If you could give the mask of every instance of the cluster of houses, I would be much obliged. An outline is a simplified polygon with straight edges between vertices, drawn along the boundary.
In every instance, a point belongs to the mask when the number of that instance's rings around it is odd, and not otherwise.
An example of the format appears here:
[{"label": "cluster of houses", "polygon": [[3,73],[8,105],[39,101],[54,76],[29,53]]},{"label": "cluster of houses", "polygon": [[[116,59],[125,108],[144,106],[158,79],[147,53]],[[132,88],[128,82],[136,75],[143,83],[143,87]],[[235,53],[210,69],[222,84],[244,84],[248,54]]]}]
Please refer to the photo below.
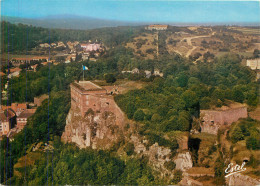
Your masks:
[{"label": "cluster of houses", "polygon": [[[94,44],[90,39],[88,42],[81,43],[77,41],[73,42],[69,41],[68,42],[64,44],[63,42],[53,43],[50,44],[46,43],[40,44],[39,47],[45,49],[47,48],[58,49],[60,48],[67,49],[65,53],[60,53],[55,56],[56,57],[64,57],[65,59],[65,63],[70,63],[71,61],[75,61],[76,59],[77,54],[80,55],[82,60],[86,60],[95,61],[97,60],[95,59],[99,57],[101,52],[104,51],[104,46],[100,43],[97,42],[97,40]],[[91,53],[93,53],[92,57],[91,58]]]},{"label": "cluster of houses", "polygon": [[[40,106],[42,102],[43,101],[48,98],[48,95],[42,95],[42,96],[34,98],[34,103],[29,104],[25,103],[12,103],[11,106],[7,106],[1,105],[0,108],[0,137],[4,135],[8,136],[9,137],[12,133],[16,133],[22,130],[25,126],[27,124],[28,118],[32,116],[36,111],[37,106]],[[33,107],[31,108],[28,107]]]},{"label": "cluster of houses", "polygon": [[35,57],[30,57],[22,58],[18,57],[16,58],[12,58],[10,61],[14,67],[9,69],[11,70],[8,72],[8,76],[9,78],[14,77],[19,77],[19,75],[22,70],[22,69],[18,67],[21,65],[25,65],[27,63],[28,65],[30,61],[38,62],[35,64],[30,66],[33,71],[36,71],[36,69],[38,65],[38,63],[41,63],[43,65],[47,65],[49,61],[50,62],[54,62],[54,61],[49,59],[49,57],[45,56],[33,56]]},{"label": "cluster of houses", "polygon": [[49,44],[47,43],[43,43],[38,46],[41,48],[51,48],[49,47],[55,48],[59,48],[63,47],[66,48],[66,46],[63,42],[59,42],[57,43],[53,43]]},{"label": "cluster of houses", "polygon": [[11,106],[1,106],[0,111],[0,136],[5,135],[9,136],[11,131],[15,128],[19,130],[19,131],[23,129],[27,122],[27,119],[35,113],[36,109],[29,109],[27,104],[23,103],[12,103]]},{"label": "cluster of houses", "polygon": [[[152,74],[152,71],[146,70],[144,71],[146,78],[150,78],[152,75],[157,76],[163,77],[163,73],[161,72],[159,72],[161,71],[157,69],[156,68]],[[137,68],[135,68],[131,71],[121,71],[122,74],[128,73],[133,74],[139,74],[140,72],[141,71]]]}]

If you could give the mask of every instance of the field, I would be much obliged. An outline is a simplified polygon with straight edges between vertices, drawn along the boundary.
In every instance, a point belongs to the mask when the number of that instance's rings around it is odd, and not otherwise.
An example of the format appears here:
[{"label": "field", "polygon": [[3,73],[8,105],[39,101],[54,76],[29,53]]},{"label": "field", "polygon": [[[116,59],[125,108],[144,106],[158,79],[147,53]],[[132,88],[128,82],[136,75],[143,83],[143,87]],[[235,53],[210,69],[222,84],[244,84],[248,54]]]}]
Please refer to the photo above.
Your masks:
[{"label": "field", "polygon": [[[157,51],[157,42],[153,42],[157,40],[157,35],[155,32],[154,34],[150,33],[146,33],[144,34],[134,38],[132,42],[127,43],[126,46],[127,48],[131,48],[135,50],[134,51],[136,55],[144,57],[146,59],[154,59],[154,55],[156,55]],[[147,52],[150,48],[151,52]],[[138,44],[141,43],[143,44]],[[138,46],[139,45],[141,46]]]},{"label": "field", "polygon": [[255,28],[243,27],[231,27],[231,29],[239,31],[243,33],[243,34],[247,34],[252,35],[250,34],[255,35],[260,35],[260,29],[259,28]]},{"label": "field", "polygon": [[[191,57],[195,62],[199,60],[209,59],[209,56],[222,56],[222,55],[230,52],[238,54],[246,58],[251,58],[255,49],[260,49],[260,41],[258,35],[260,34],[260,30],[256,28],[240,27],[223,27],[219,28],[209,27],[186,27],[191,32],[176,32],[169,30],[159,32],[166,35],[165,43],[166,47],[165,48],[169,54],[177,53],[188,58]],[[147,31],[136,37],[132,41],[127,43],[126,47],[133,49],[136,55],[144,59],[153,59],[157,54],[157,32],[149,32]],[[211,55],[206,56],[203,55],[207,53]]]}]

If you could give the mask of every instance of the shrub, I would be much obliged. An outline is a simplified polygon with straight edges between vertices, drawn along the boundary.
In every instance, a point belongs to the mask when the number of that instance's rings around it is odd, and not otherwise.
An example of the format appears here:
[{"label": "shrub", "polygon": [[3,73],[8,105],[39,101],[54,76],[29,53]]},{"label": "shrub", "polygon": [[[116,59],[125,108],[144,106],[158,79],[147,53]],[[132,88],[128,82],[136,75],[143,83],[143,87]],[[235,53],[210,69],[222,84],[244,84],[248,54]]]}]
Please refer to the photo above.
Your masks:
[{"label": "shrub", "polygon": [[233,143],[235,143],[239,141],[244,139],[244,136],[240,127],[236,126],[232,132],[231,135],[231,139]]},{"label": "shrub", "polygon": [[145,116],[144,112],[142,112],[144,111],[140,109],[138,110],[134,113],[133,119],[137,121],[143,121]]},{"label": "shrub", "polygon": [[132,155],[134,152],[134,150],[135,148],[133,143],[127,143],[125,147],[124,148],[125,153],[126,152],[128,156]]},{"label": "shrub", "polygon": [[167,169],[171,171],[174,169],[175,169],[176,165],[173,161],[167,161],[169,162],[165,162],[164,165],[166,168]]},{"label": "shrub", "polygon": [[161,120],[162,119],[160,115],[156,113],[154,114],[153,115],[151,119],[153,122],[157,122]]},{"label": "shrub", "polygon": [[182,171],[180,170],[176,170],[174,173],[174,177],[172,181],[174,184],[178,184],[182,179],[183,175],[182,177]]},{"label": "shrub", "polygon": [[104,77],[107,83],[114,83],[116,80],[115,76],[112,74],[106,74],[105,77]]},{"label": "shrub", "polygon": [[246,139],[246,145],[248,149],[257,150],[259,150],[260,148],[260,144],[259,139],[258,141],[255,137],[251,136],[250,137]]}]

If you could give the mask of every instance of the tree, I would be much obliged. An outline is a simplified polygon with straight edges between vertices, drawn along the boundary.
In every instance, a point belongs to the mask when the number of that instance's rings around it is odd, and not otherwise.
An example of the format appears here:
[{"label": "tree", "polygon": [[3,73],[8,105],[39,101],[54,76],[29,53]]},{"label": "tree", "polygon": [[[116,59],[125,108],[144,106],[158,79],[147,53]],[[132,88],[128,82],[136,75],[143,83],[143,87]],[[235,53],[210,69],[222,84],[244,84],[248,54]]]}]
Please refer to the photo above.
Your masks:
[{"label": "tree", "polygon": [[242,131],[240,127],[238,126],[236,126],[231,133],[231,139],[233,143],[237,143],[236,142],[244,139],[244,136]]},{"label": "tree", "polygon": [[250,136],[250,137],[246,139],[246,143],[247,149],[258,150],[260,149],[260,144],[259,140],[256,140],[258,139],[252,136]]},{"label": "tree", "polygon": [[165,168],[171,171],[175,169],[176,165],[173,161],[169,161],[164,163]]},{"label": "tree", "polygon": [[177,82],[180,87],[186,87],[188,82],[188,76],[184,73],[180,73],[177,78]]},{"label": "tree", "polygon": [[116,80],[115,76],[112,74],[105,74],[105,79],[107,83],[114,83]]},{"label": "tree", "polygon": [[173,184],[177,184],[181,181],[183,176],[182,175],[182,171],[180,170],[175,170],[174,172],[174,176],[173,181],[172,179]]},{"label": "tree", "polygon": [[215,164],[214,170],[215,172],[215,176],[216,184],[219,185],[224,185],[225,183],[225,177],[224,179],[225,173],[225,166],[223,158],[221,154],[219,154],[219,156],[216,161]]},{"label": "tree", "polygon": [[126,113],[129,119],[132,119],[134,115],[134,113],[135,113],[137,109],[135,105],[135,104],[130,102],[130,103],[127,104],[126,109]]},{"label": "tree", "polygon": [[196,103],[198,103],[198,98],[195,93],[196,92],[194,92],[190,90],[186,90],[182,95],[183,96],[181,96],[185,103],[186,108],[189,108],[195,106]]},{"label": "tree", "polygon": [[255,49],[253,53],[254,58],[258,58],[260,54],[260,50],[259,49]]},{"label": "tree", "polygon": [[144,110],[138,109],[134,114],[133,119],[137,121],[143,121],[145,116],[144,112],[142,111]]},{"label": "tree", "polygon": [[190,127],[190,123],[189,122],[185,117],[181,116],[178,118],[177,125],[178,123],[178,130],[183,131],[188,131]]},{"label": "tree", "polygon": [[243,102],[245,98],[245,97],[242,91],[236,88],[235,88],[233,89],[232,90],[232,96],[234,101],[238,102],[243,103]]},{"label": "tree", "polygon": [[162,121],[160,120],[162,119],[161,116],[159,114],[155,113],[155,115],[154,113],[151,119],[151,121],[156,122]]},{"label": "tree", "polygon": [[125,147],[124,148],[124,149],[128,156],[132,155],[134,152],[135,147],[133,143],[127,143]]}]

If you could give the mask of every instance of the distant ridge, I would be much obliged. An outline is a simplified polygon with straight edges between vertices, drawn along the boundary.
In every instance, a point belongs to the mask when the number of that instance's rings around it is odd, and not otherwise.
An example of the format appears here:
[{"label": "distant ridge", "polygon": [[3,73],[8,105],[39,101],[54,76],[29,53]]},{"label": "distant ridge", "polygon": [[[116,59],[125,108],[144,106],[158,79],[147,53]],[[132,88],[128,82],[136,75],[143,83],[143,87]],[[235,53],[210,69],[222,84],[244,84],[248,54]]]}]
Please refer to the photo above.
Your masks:
[{"label": "distant ridge", "polygon": [[83,30],[99,28],[107,27],[128,26],[137,26],[142,25],[145,23],[127,22],[110,20],[106,20],[88,17],[77,16],[69,15],[58,15],[54,16],[47,16],[47,17],[31,19],[27,18],[12,17],[6,16],[2,16],[1,21],[7,21],[11,23],[16,24],[20,23],[39,27],[50,28],[72,29],[76,29]]},{"label": "distant ridge", "polygon": [[15,17],[3,16],[1,17],[1,21],[7,21],[11,23],[16,24],[20,23],[34,26],[38,27],[49,28],[72,29],[86,30],[91,29],[108,27],[127,26],[137,26],[153,24],[166,24],[174,26],[214,26],[218,25],[237,26],[255,26],[259,27],[260,23],[239,23],[241,22],[233,23],[224,23],[226,22],[220,23],[189,23],[181,22],[177,23],[165,22],[138,22],[122,21],[110,20],[100,19],[89,17],[80,16],[72,15],[64,14],[66,15],[56,15],[39,18],[25,18]]}]

